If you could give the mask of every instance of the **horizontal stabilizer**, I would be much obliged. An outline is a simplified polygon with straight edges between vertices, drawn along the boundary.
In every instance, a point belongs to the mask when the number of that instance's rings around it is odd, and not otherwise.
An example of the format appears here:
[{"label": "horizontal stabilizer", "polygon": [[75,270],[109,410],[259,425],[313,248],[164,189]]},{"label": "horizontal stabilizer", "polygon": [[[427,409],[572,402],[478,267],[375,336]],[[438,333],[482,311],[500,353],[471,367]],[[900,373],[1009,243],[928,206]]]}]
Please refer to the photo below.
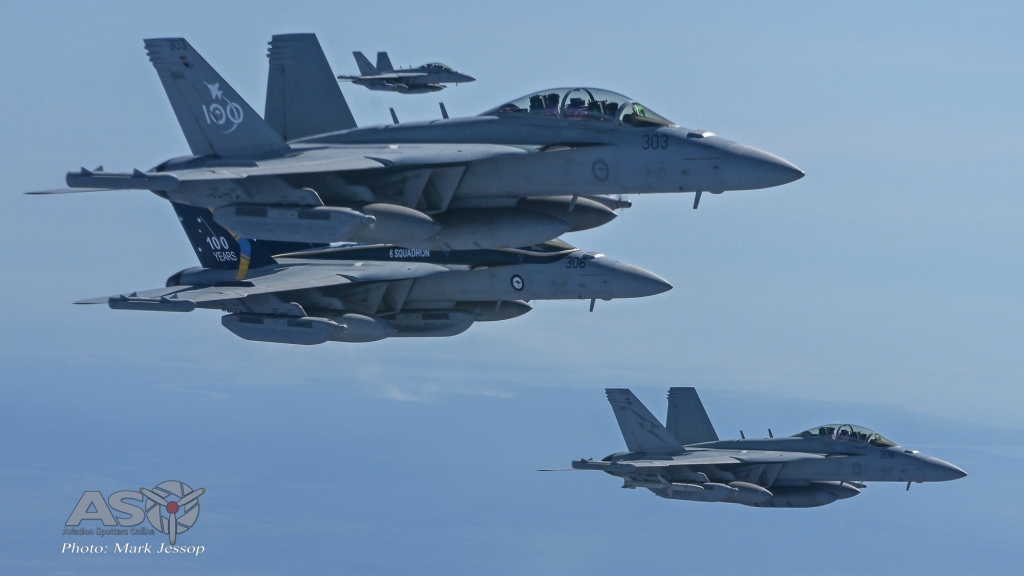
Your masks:
[{"label": "horizontal stabilizer", "polygon": [[178,38],[145,39],[146,50],[157,72],[193,154],[197,156],[212,155],[235,158],[275,156],[288,152],[289,148],[282,137],[249,106],[235,91],[199,54],[185,39]]},{"label": "horizontal stabilizer", "polygon": [[680,450],[681,446],[669,432],[650,412],[629,389],[606,389],[607,398],[612,407],[629,452],[659,453],[660,454],[676,452]]}]

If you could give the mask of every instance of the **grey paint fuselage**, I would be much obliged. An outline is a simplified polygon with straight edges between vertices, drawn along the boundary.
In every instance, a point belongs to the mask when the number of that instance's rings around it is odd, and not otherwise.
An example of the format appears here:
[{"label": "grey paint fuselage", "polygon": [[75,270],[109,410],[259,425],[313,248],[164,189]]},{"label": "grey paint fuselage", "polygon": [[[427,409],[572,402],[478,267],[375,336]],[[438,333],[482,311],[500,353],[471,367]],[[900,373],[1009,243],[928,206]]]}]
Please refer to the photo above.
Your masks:
[{"label": "grey paint fuselage", "polygon": [[[775,476],[773,485],[805,485],[810,482],[823,481],[880,482],[928,482],[952,480],[965,476],[961,469],[947,462],[899,446],[885,447],[839,440],[796,437],[730,440],[696,444],[686,447],[686,453],[710,451],[749,462],[747,469],[737,473],[738,478],[748,471],[765,465],[776,464],[781,466]],[[613,461],[643,460],[652,457],[648,454],[621,453],[612,456]]]},{"label": "grey paint fuselage", "polygon": [[[292,268],[304,268],[309,276],[351,276],[359,281],[348,284],[274,292],[275,300],[299,305],[308,317],[332,318],[351,313],[363,315],[394,329],[391,336],[448,336],[460,333],[477,321],[505,320],[524,314],[531,309],[525,302],[536,300],[639,298],[665,292],[673,287],[657,275],[599,254],[571,248],[548,254],[511,251],[450,252],[415,250],[384,246],[355,246],[314,250],[276,257],[278,263],[250,270],[245,279],[259,284],[261,277],[270,277]],[[196,288],[219,286],[232,281],[234,271],[193,268],[174,274],[166,285]],[[276,311],[254,307],[260,301],[235,300],[199,301],[197,307],[239,313],[272,314]],[[427,312],[445,312],[443,320],[418,316]]]},{"label": "grey paint fuselage", "polygon": [[[781,185],[803,177],[802,171],[781,158],[713,135],[676,126],[638,127],[546,117],[516,116],[480,116],[476,117],[404,124],[364,127],[305,139],[299,142],[311,144],[395,144],[440,143],[497,144],[526,147],[535,153],[506,155],[469,162],[463,178],[455,192],[454,199],[515,197],[572,194],[590,195],[603,194],[749,190]],[[658,148],[651,148],[652,139],[658,139]]]}]

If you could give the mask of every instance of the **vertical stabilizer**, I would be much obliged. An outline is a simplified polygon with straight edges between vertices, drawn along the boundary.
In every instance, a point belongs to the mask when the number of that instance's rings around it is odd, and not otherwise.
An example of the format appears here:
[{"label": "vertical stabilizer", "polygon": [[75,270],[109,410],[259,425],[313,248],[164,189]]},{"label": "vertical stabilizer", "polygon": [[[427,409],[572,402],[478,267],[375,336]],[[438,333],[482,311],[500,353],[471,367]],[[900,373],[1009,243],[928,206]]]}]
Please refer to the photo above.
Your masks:
[{"label": "vertical stabilizer", "polygon": [[194,156],[217,155],[225,157],[244,158],[279,155],[290,150],[282,137],[253,110],[199,54],[185,39],[177,38],[145,39],[145,48],[157,72]]},{"label": "vertical stabilizer", "polygon": [[361,52],[355,51],[353,55],[355,59],[361,75],[366,76],[373,76],[378,75],[378,71]]},{"label": "vertical stabilizer", "polygon": [[376,67],[379,73],[386,73],[395,71],[393,67],[387,52],[378,52],[377,57],[377,65]]},{"label": "vertical stabilizer", "polygon": [[606,389],[607,398],[612,407],[629,452],[641,452],[662,454],[674,452],[680,450],[681,446],[669,432],[636,397],[629,389]]},{"label": "vertical stabilizer", "polygon": [[268,57],[270,62],[268,80],[265,119],[285,140],[289,141],[314,135],[356,128],[356,122],[315,34],[298,34],[276,35],[271,39]]},{"label": "vertical stabilizer", "polygon": [[718,441],[719,439],[695,389],[691,387],[671,387],[668,394],[668,408],[666,426],[669,431],[681,444],[686,445],[704,442]]},{"label": "vertical stabilizer", "polygon": [[172,202],[173,207],[186,234],[203,268],[230,270],[238,270],[237,280],[243,279],[250,268],[258,268],[277,263],[260,244],[253,240],[237,238],[215,221],[209,209],[180,204]]}]

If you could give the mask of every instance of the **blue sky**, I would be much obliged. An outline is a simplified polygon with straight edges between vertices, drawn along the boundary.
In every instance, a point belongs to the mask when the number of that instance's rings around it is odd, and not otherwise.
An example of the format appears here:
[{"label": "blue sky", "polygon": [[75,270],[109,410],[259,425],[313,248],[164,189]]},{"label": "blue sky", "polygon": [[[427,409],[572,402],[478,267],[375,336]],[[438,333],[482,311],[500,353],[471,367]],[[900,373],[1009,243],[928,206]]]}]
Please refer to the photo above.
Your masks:
[{"label": "blue sky", "polygon": [[[575,573],[625,569],[641,558],[647,568],[770,573],[906,573],[1015,572],[1024,560],[1015,537],[1022,503],[1011,486],[1024,470],[1024,361],[1022,221],[1023,9],[1012,3],[735,3],[723,7],[691,3],[519,3],[501,8],[477,3],[106,3],[84,6],[39,2],[7,8],[0,26],[1,233],[5,244],[0,323],[0,510],[9,524],[0,548],[0,568],[70,573],[160,571],[277,573],[296,566],[313,573]],[[258,111],[264,103],[267,41],[273,33],[316,31],[337,74],[355,70],[350,52],[388,50],[396,66],[438,60],[478,77],[476,82],[418,98],[343,88],[360,125],[387,122],[389,105],[405,120],[435,118],[442,99],[452,115],[471,115],[537,89],[575,84],[600,86],[628,94],[681,125],[703,129],[783,156],[808,172],[804,179],[783,188],[706,197],[695,212],[687,195],[633,197],[634,207],[610,225],[567,237],[571,243],[656,271],[676,289],[645,300],[600,302],[592,315],[584,302],[547,302],[515,321],[477,325],[461,337],[298,348],[246,342],[221,329],[216,313],[144,314],[70,305],[76,299],[156,286],[195,259],[167,204],[142,192],[38,198],[20,192],[62,185],[65,171],[102,164],[115,170],[145,169],[188,149],[141,44],[145,37],[185,36]],[[721,434],[790,433],[827,421],[854,421],[963,467],[971,474],[960,482],[911,488],[875,484],[857,498],[816,510],[775,511],[663,501],[597,474],[543,475],[533,470],[618,451],[623,446],[600,388],[629,385],[659,415],[668,385],[697,385]],[[174,478],[208,489],[194,534],[210,551],[198,559],[68,557],[59,553],[62,525],[83,491],[131,489]]]}]

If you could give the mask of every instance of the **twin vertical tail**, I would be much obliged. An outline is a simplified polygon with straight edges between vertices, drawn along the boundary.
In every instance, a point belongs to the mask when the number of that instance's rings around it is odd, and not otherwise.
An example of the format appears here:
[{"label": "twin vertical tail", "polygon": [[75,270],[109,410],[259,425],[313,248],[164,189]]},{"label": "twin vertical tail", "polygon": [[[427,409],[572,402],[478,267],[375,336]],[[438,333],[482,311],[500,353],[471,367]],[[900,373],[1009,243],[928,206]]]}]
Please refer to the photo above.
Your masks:
[{"label": "twin vertical tail", "polygon": [[199,54],[185,39],[180,38],[145,39],[146,50],[160,78],[193,155],[200,156],[214,155],[230,158],[254,158],[276,156],[286,153],[290,150],[283,137],[258,115]]},{"label": "twin vertical tail", "polygon": [[355,128],[356,122],[315,34],[296,34],[274,35],[269,45],[268,57],[270,61],[265,116],[266,121],[287,141],[325,133]]},{"label": "twin vertical tail", "polygon": [[681,450],[684,446],[705,442],[718,441],[718,437],[695,389],[691,387],[674,387],[669,390],[669,403],[666,423],[664,427],[629,389],[606,389],[607,398],[612,407],[629,451],[663,454]]}]

